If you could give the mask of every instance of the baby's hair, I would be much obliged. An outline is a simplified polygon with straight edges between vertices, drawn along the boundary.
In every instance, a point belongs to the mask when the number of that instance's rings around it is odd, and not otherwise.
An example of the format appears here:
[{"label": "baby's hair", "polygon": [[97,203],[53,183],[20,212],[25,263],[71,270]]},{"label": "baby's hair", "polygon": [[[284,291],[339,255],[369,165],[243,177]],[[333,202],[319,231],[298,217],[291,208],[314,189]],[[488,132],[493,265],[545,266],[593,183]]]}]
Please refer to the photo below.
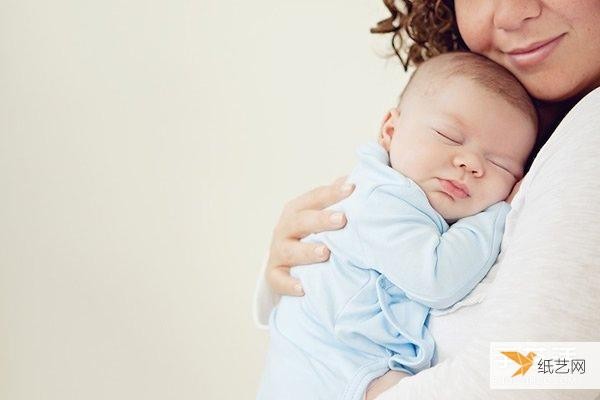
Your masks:
[{"label": "baby's hair", "polygon": [[492,93],[502,97],[531,118],[537,126],[537,113],[532,101],[524,87],[509,71],[502,66],[482,56],[468,52],[450,52],[433,57],[422,63],[411,76],[400,97],[400,104],[407,93],[414,89],[413,86],[417,86],[429,94],[431,92],[435,93],[436,88],[443,84],[446,80],[454,76],[460,76],[470,79]]}]

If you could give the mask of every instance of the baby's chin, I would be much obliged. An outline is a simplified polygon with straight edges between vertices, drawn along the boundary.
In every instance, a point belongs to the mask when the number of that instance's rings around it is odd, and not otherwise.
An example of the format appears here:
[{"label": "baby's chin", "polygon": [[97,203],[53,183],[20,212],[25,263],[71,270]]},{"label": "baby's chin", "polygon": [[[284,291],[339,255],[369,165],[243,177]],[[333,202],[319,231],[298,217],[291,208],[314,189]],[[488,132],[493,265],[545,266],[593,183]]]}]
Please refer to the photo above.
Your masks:
[{"label": "baby's chin", "polygon": [[482,211],[488,207],[476,207],[469,201],[464,199],[462,200],[455,200],[445,193],[437,191],[427,193],[427,198],[432,206],[448,223],[452,223],[462,218],[474,215]]}]

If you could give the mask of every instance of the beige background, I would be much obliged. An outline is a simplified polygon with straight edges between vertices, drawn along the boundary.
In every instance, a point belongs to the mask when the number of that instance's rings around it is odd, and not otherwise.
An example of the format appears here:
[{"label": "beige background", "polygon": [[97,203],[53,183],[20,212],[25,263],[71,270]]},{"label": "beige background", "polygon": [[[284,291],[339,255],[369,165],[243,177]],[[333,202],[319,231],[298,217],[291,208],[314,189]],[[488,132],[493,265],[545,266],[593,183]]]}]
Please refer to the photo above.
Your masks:
[{"label": "beige background", "polygon": [[374,136],[384,111],[394,104],[406,77],[394,59],[386,61],[388,38],[372,38],[367,29],[387,13],[380,1],[313,0],[293,2],[278,1],[88,0],[0,0],[0,400],[58,399],[250,399],[255,396],[267,342],[266,332],[256,330],[251,319],[251,301],[256,277],[274,225],[285,200],[346,173],[353,164],[355,146]]}]

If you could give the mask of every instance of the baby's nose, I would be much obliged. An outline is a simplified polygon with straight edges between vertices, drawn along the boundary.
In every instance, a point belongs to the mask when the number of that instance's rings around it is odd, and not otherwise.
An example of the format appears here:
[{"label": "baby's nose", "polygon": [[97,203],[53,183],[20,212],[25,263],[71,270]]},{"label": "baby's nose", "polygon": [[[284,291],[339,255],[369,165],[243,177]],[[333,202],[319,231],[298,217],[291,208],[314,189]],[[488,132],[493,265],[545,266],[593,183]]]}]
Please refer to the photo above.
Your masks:
[{"label": "baby's nose", "polygon": [[463,169],[468,173],[475,177],[479,177],[483,176],[484,172],[484,168],[483,163],[479,156],[475,154],[461,154],[456,157],[454,163],[456,166]]},{"label": "baby's nose", "polygon": [[483,171],[482,168],[473,166],[472,167],[468,165],[464,164],[461,164],[460,166],[461,168],[465,168],[469,173],[476,177],[480,177],[483,175]]}]

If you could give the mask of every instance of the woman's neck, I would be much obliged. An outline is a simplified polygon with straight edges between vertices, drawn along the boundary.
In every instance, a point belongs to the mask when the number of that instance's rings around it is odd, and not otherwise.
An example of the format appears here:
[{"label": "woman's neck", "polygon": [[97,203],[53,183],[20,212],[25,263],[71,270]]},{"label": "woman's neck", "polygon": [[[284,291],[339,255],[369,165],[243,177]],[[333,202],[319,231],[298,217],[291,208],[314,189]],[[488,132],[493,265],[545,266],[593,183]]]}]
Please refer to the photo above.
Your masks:
[{"label": "woman's neck", "polygon": [[539,128],[535,146],[529,158],[527,169],[528,169],[541,147],[545,144],[559,124],[566,115],[582,97],[576,97],[558,102],[547,102],[534,99],[534,104],[537,110],[539,119]]},{"label": "woman's neck", "polygon": [[539,130],[538,141],[546,142],[561,121],[566,115],[581,98],[577,97],[557,102],[547,102],[536,100],[534,103],[538,112],[539,120]]},{"label": "woman's neck", "polygon": [[583,97],[596,88],[600,87],[600,75],[597,82],[593,84],[587,89],[580,92],[579,94],[568,99],[556,102],[550,102],[534,99],[534,104],[538,112],[539,120],[539,131],[538,140],[541,144],[540,147],[548,140],[558,125],[566,115]]}]

